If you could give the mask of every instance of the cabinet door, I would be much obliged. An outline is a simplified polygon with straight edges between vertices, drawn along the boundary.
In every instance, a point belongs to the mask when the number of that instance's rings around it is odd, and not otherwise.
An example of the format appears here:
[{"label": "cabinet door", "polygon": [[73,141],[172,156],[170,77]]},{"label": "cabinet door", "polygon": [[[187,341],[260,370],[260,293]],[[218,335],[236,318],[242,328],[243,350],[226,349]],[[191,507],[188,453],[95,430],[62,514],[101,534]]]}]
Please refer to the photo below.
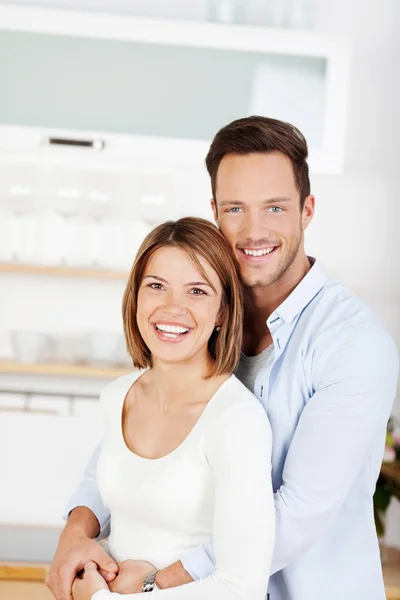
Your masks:
[{"label": "cabinet door", "polygon": [[325,108],[326,60],[318,57],[282,56],[258,52],[212,48],[183,47],[163,44],[91,39],[33,33],[0,31],[0,56],[7,56],[7,61],[0,61],[0,78],[2,93],[0,97],[1,122],[10,124],[188,139],[211,140],[218,129],[234,119],[256,113],[293,122],[305,133],[311,147],[320,147],[322,142]]}]

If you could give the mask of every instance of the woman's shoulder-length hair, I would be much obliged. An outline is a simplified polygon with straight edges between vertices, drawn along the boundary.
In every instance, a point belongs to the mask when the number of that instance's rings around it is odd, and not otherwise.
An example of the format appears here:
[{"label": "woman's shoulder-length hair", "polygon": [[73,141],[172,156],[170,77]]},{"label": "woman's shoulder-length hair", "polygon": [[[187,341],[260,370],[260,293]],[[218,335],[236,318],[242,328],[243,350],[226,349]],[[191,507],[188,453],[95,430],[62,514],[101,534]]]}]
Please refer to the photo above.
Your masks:
[{"label": "woman's shoulder-length hair", "polygon": [[123,299],[122,312],[125,337],[128,351],[136,368],[143,369],[152,366],[152,356],[139,331],[136,318],[138,293],[148,261],[157,250],[163,247],[176,247],[185,251],[208,283],[211,284],[198,258],[203,258],[216,272],[220,280],[222,289],[220,331],[214,330],[208,342],[210,361],[208,377],[234,372],[239,360],[242,336],[243,309],[242,288],[238,266],[228,243],[217,227],[207,220],[195,217],[186,217],[175,221],[168,221],[158,226],[148,234],[140,246],[127,283]]}]

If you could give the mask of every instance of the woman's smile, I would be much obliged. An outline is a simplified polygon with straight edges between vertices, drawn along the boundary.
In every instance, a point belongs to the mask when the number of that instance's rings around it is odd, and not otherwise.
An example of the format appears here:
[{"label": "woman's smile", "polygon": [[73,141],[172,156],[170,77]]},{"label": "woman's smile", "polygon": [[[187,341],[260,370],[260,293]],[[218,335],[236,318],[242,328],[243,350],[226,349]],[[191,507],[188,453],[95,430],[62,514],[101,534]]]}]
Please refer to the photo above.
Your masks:
[{"label": "woman's smile", "polygon": [[158,338],[162,341],[169,343],[179,343],[187,339],[190,334],[193,330],[193,327],[189,327],[181,323],[158,321],[156,323],[152,323],[152,326]]}]

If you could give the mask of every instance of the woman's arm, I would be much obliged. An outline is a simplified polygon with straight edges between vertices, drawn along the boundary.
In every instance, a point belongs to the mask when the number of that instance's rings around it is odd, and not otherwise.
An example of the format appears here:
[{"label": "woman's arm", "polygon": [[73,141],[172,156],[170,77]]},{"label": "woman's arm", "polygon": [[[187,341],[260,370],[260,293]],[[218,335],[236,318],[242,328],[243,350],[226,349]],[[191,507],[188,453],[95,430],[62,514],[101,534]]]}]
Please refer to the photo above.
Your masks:
[{"label": "woman's arm", "polygon": [[157,597],[161,600],[253,600],[265,600],[273,551],[275,532],[274,505],[271,478],[271,453],[272,439],[270,427],[265,412],[256,399],[247,399],[224,412],[207,434],[204,447],[206,456],[213,473],[216,487],[213,536],[216,564],[215,572],[207,578],[178,587],[146,593],[120,595],[104,590],[93,595],[92,600],[144,600]]}]

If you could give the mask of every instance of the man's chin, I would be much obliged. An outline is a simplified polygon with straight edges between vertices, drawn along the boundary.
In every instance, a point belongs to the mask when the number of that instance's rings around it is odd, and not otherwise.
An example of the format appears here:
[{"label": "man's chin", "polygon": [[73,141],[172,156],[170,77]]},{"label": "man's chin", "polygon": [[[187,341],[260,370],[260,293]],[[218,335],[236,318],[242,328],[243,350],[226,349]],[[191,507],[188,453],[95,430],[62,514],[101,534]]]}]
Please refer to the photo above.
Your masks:
[{"label": "man's chin", "polygon": [[245,278],[247,277],[242,276],[242,280],[245,288],[251,289],[256,288],[269,286],[276,281],[277,278],[272,275],[259,275],[256,277],[251,277]]}]

